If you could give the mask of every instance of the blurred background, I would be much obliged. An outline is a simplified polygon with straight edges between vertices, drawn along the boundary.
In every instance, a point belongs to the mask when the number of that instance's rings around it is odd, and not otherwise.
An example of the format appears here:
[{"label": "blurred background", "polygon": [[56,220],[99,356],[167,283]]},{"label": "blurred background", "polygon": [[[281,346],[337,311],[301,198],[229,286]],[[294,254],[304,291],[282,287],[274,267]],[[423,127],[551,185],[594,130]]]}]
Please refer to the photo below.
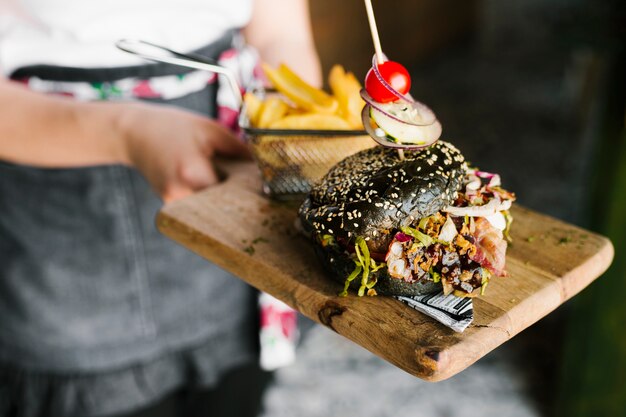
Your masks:
[{"label": "blurred background", "polygon": [[[399,415],[416,416],[626,416],[626,302],[622,299],[626,293],[626,110],[626,1],[611,0],[536,0],[514,1],[490,0],[377,0],[374,4],[383,49],[390,59],[403,63],[412,72],[412,94],[433,108],[444,126],[444,138],[456,144],[471,162],[484,169],[501,173],[505,187],[516,192],[520,204],[609,236],[615,246],[615,260],[609,271],[581,294],[458,376],[437,384],[424,383],[396,369],[322,327],[311,325],[301,344],[298,364],[277,372],[276,383],[267,396],[266,416],[299,416],[344,415],[375,416]],[[311,0],[315,36],[326,75],[332,63],[340,63],[362,80],[371,63],[373,51],[363,1]]]}]

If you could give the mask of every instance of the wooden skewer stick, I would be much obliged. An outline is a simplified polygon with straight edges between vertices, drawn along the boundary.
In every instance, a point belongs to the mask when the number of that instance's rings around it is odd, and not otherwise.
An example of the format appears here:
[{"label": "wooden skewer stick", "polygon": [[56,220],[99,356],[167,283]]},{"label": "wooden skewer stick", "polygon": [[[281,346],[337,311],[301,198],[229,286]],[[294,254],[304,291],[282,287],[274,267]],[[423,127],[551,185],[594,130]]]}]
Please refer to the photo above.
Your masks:
[{"label": "wooden skewer stick", "polygon": [[379,36],[376,23],[372,5],[371,0],[365,0],[365,5],[368,17],[369,24],[374,46],[375,51],[377,59],[377,63],[380,65],[384,62],[382,50]]},{"label": "wooden skewer stick", "polygon": [[[365,5],[368,17],[369,24],[374,46],[377,62],[378,66],[384,63],[383,55],[379,36],[376,23],[372,5],[371,0],[365,0]],[[398,149],[398,155],[400,160],[403,161],[405,158],[403,149]]]}]

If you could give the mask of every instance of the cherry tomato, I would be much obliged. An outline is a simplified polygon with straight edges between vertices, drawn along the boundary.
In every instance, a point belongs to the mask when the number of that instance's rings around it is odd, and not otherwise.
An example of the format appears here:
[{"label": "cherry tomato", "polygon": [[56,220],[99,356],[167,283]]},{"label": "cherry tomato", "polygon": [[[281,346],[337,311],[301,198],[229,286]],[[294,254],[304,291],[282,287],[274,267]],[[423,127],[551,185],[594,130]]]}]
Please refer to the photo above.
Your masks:
[{"label": "cherry tomato", "polygon": [[[387,61],[378,65],[378,71],[385,81],[393,88],[401,94],[405,94],[409,92],[411,84],[411,80],[407,69],[399,63],[391,61]],[[373,69],[369,69],[365,79],[365,89],[373,99],[381,103],[386,103],[398,100],[398,98],[383,85],[375,74]]]}]

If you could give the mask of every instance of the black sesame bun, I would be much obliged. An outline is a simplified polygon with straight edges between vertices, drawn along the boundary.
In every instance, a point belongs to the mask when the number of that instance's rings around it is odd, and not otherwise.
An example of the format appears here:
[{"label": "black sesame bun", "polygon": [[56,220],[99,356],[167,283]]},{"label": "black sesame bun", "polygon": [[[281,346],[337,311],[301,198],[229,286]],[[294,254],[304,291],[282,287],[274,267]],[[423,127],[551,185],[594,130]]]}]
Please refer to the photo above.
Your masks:
[{"label": "black sesame bun", "polygon": [[[303,229],[314,238],[317,244],[331,240],[333,244],[319,245],[316,249],[324,264],[340,282],[344,282],[355,265],[348,252],[354,247],[357,238],[364,238],[373,258],[385,255],[392,240],[394,231],[439,211],[453,202],[462,182],[466,168],[464,157],[453,145],[440,140],[431,147],[416,151],[404,151],[404,160],[400,158],[397,150],[378,146],[357,153],[336,164],[312,190],[300,208],[300,217]],[[416,282],[412,283],[389,277],[386,267],[372,273],[377,282],[374,288],[379,295],[416,295],[440,288],[440,284]],[[357,279],[353,283],[358,287]]]}]

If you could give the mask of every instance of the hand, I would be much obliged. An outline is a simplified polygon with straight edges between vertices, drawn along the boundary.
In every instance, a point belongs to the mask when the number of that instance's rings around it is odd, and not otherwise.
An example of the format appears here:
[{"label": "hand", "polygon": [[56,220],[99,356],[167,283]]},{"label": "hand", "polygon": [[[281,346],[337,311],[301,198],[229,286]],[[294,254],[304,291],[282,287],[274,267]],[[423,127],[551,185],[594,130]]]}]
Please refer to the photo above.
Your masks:
[{"label": "hand", "polygon": [[112,102],[80,102],[63,97],[45,95],[29,91],[26,87],[0,78],[0,159],[15,163],[44,167],[80,167],[107,164],[126,164],[137,168],[165,201],[183,197],[218,181],[211,159],[214,155],[235,156],[247,156],[246,147],[228,130],[210,119],[188,112],[169,107],[135,102],[126,103]]},{"label": "hand", "polygon": [[219,155],[231,157],[250,157],[246,147],[232,132],[215,121],[186,111],[163,106],[135,103],[126,105],[121,122],[122,131],[124,135],[125,161],[140,171],[159,195],[167,202],[179,199],[218,182],[218,178],[212,160],[212,156]]}]

